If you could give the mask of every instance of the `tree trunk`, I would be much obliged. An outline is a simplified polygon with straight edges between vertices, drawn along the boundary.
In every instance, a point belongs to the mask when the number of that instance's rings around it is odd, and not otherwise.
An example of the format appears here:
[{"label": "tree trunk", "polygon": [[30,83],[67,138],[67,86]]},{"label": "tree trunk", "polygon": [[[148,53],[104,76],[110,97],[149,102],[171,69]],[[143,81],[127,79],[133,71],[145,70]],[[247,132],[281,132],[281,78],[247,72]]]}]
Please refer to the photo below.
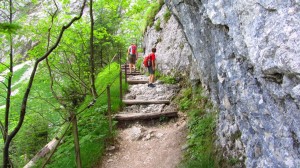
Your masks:
[{"label": "tree trunk", "polygon": [[91,88],[94,99],[95,98],[98,96],[97,93],[95,85],[95,68],[94,51],[94,26],[93,9],[93,0],[90,0],[90,14],[91,24],[90,41],[90,65],[91,81]]},{"label": "tree trunk", "polygon": [[[5,115],[4,132],[3,130],[4,134],[3,137],[5,145],[7,143],[8,135],[8,125],[9,121],[10,105],[11,90],[13,71],[13,39],[12,34],[9,34],[10,39],[10,55],[9,53],[10,58],[10,62],[9,69],[10,73],[8,79],[7,91],[6,104]],[[3,167],[12,167],[12,165],[10,163],[9,155],[8,151],[8,147],[3,149]],[[10,0],[9,3],[10,12],[9,10],[10,15],[9,16],[9,21],[11,25],[12,23],[12,0]]]},{"label": "tree trunk", "polygon": [[[86,2],[86,0],[84,0],[83,4],[80,11],[80,15],[73,18],[69,23],[62,27],[60,32],[56,41],[53,45],[44,55],[37,59],[35,63],[26,88],[21,105],[19,120],[16,127],[13,130],[9,135],[7,132],[7,138],[4,144],[3,153],[3,168],[6,168],[12,165],[9,164],[9,147],[12,140],[14,138],[21,128],[25,118],[26,113],[27,103],[31,88],[32,87],[37,68],[40,62],[44,60],[56,49],[60,42],[65,31],[66,30],[76,21],[80,19],[83,13],[83,10],[85,6]],[[11,4],[11,0],[10,0],[10,4]]]}]

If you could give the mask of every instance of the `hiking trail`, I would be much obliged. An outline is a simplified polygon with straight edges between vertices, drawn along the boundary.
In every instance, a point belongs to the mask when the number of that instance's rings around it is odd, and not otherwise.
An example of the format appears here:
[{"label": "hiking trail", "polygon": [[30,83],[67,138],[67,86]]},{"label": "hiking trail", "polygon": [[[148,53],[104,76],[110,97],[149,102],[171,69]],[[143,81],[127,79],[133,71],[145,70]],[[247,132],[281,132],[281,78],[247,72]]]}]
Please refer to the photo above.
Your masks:
[{"label": "hiking trail", "polygon": [[159,81],[155,82],[156,87],[148,87],[147,81],[148,77],[137,72],[128,75],[129,92],[124,96],[123,101],[126,106],[123,110],[116,115],[114,119],[119,120],[116,141],[114,145],[107,147],[104,157],[95,168],[174,168],[178,166],[183,157],[183,150],[185,149],[186,137],[186,116],[183,114],[177,111],[176,105],[173,104],[171,100],[177,94],[180,89],[178,85],[164,84]]}]

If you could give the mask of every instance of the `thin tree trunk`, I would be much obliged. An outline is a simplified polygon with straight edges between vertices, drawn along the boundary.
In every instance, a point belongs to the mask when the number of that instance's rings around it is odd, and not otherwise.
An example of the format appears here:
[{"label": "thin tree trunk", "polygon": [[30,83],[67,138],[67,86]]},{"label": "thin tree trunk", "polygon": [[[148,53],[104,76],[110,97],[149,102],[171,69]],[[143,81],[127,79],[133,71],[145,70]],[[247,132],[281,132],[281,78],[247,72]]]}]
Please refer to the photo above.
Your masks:
[{"label": "thin tree trunk", "polygon": [[95,71],[94,48],[94,26],[93,9],[93,0],[90,0],[90,14],[91,24],[90,41],[90,65],[91,81],[91,88],[94,99],[95,98],[98,96],[97,93],[95,85]]},{"label": "thin tree trunk", "polygon": [[[10,64],[9,69],[10,73],[8,77],[7,93],[6,102],[5,118],[4,133],[3,137],[4,139],[4,143],[6,143],[8,138],[8,125],[9,121],[10,105],[11,90],[13,71],[13,38],[11,33],[9,36],[10,37],[9,42],[10,40]],[[12,167],[9,157],[9,153],[4,150],[3,151],[3,165],[7,165],[7,167]],[[12,23],[12,0],[9,1],[9,6],[10,10],[9,21],[11,25]]]},{"label": "thin tree trunk", "polygon": [[[10,52],[9,57],[10,55],[10,61],[9,70],[10,74],[8,76],[7,92],[6,101],[5,119],[4,134],[4,142],[5,142],[7,137],[8,131],[9,115],[10,109],[10,105],[11,89],[12,82],[13,70],[13,47],[12,36],[11,34],[9,35],[10,39]],[[11,19],[10,18],[10,23],[12,23]],[[11,3],[11,0],[10,1]]]},{"label": "thin tree trunk", "polygon": [[25,118],[26,113],[27,103],[30,92],[33,82],[37,68],[39,63],[44,60],[56,49],[59,44],[61,40],[65,30],[66,30],[76,21],[80,19],[83,13],[83,10],[85,6],[86,2],[86,0],[84,0],[83,5],[81,8],[80,15],[73,18],[67,25],[63,26],[55,43],[43,56],[36,60],[29,80],[28,85],[24,94],[21,106],[20,114],[18,123],[17,124],[17,125],[10,134],[7,135],[7,138],[4,144],[3,153],[3,168],[5,168],[9,167],[9,147],[12,140],[14,138],[21,128]]}]

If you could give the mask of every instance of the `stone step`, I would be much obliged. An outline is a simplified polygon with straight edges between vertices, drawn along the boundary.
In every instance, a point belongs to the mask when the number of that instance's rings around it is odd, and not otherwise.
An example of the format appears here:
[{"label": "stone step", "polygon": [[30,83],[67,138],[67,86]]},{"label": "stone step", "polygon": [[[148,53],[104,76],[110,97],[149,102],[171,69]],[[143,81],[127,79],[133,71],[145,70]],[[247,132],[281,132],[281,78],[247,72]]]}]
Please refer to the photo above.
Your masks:
[{"label": "stone step", "polygon": [[151,113],[128,113],[116,114],[114,117],[115,120],[120,121],[128,121],[141,120],[152,119],[156,119],[162,117],[176,117],[178,116],[177,112],[155,112]]},{"label": "stone step", "polygon": [[123,100],[123,103],[126,105],[142,105],[157,104],[170,104],[170,101],[168,100]]}]

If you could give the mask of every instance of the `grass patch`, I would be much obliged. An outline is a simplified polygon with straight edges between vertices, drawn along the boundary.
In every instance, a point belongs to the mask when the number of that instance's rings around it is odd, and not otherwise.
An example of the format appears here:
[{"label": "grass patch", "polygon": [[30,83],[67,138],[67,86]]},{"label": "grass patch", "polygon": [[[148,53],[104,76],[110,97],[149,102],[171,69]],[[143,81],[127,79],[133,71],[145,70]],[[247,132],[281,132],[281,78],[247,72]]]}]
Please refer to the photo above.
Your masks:
[{"label": "grass patch", "polygon": [[165,22],[169,22],[168,21],[171,17],[171,13],[169,9],[167,9],[163,16]]},{"label": "grass patch", "polygon": [[143,63],[143,56],[139,56],[139,57],[136,62],[136,67],[137,69],[141,69],[142,66],[144,66]]},{"label": "grass patch", "polygon": [[209,100],[205,95],[203,90],[200,87],[194,90],[190,87],[188,88],[182,89],[179,95],[176,99],[179,105],[180,110],[185,111],[188,115],[188,138],[187,142],[188,148],[185,153],[185,158],[179,167],[186,168],[203,168],[211,168],[216,167],[215,149],[214,144],[215,138],[216,116],[216,112],[214,112],[212,103]]},{"label": "grass patch", "polygon": [[171,84],[176,84],[177,82],[175,78],[175,77],[167,75],[162,74],[162,73],[157,70],[155,72],[155,77],[160,80],[164,83]]},{"label": "grass patch", "polygon": [[162,20],[158,19],[155,25],[155,29],[156,31],[160,31],[162,29],[160,27],[161,21]]}]

